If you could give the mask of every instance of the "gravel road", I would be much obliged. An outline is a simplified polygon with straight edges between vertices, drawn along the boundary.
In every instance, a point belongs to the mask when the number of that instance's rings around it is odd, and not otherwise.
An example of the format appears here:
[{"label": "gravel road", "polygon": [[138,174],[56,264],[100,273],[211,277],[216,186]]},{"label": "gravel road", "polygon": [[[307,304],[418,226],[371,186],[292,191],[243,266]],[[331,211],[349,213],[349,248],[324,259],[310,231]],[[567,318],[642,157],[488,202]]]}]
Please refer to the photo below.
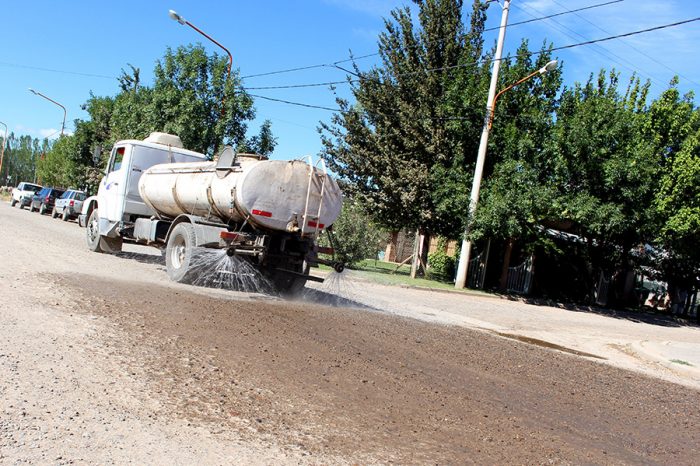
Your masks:
[{"label": "gravel road", "polygon": [[[638,346],[644,341],[676,340],[689,345],[697,343],[698,329],[539,306],[497,299],[378,286],[344,277],[308,293],[306,300],[289,302],[266,296],[182,285],[169,282],[157,250],[128,245],[124,253],[113,256],[89,253],[78,225],[19,210],[2,201],[0,215],[0,464],[388,464],[548,463],[563,464],[697,464],[700,420],[695,371],[641,358]],[[566,329],[582,329],[572,337]]]}]

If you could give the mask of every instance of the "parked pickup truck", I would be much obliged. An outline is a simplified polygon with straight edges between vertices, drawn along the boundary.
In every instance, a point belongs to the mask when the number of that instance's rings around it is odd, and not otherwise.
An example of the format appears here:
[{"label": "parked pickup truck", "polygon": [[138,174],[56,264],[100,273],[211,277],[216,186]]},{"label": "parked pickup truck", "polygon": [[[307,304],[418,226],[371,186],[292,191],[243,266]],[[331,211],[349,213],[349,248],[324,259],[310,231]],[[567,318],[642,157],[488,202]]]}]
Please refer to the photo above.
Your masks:
[{"label": "parked pickup truck", "polygon": [[56,199],[54,207],[52,211],[52,219],[61,216],[63,221],[67,221],[72,218],[77,218],[81,211],[83,203],[87,196],[84,191],[76,190],[68,190],[58,199]]},{"label": "parked pickup truck", "polygon": [[11,206],[15,207],[14,206],[18,204],[20,209],[30,205],[33,195],[43,188],[41,186],[31,183],[25,182],[21,182],[17,187],[13,188],[11,196]]}]

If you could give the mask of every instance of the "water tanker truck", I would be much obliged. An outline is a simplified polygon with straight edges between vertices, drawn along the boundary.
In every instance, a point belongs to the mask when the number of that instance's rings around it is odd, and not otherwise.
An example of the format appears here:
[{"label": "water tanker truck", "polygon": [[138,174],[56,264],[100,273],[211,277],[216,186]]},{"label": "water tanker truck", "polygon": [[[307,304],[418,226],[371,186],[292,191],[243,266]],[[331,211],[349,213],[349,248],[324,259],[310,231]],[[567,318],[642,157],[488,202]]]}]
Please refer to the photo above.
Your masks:
[{"label": "water tanker truck", "polygon": [[194,283],[199,269],[192,267],[197,248],[216,248],[253,264],[282,294],[294,294],[303,288],[307,280],[323,281],[309,274],[309,268],[325,263],[339,272],[344,268],[342,263],[318,257],[319,253],[332,254],[332,250],[317,247],[319,233],[329,228],[340,214],[342,194],[335,180],[328,175],[322,162],[315,165],[309,160],[280,161],[253,154],[236,154],[229,146],[223,150],[216,161],[208,161],[204,154],[184,149],[178,136],[153,132],[146,140],[125,140],[115,143],[97,193],[85,201],[78,223],[86,229],[87,245],[91,251],[109,253],[121,251],[124,241],[156,246],[164,250],[167,273],[175,282]]}]

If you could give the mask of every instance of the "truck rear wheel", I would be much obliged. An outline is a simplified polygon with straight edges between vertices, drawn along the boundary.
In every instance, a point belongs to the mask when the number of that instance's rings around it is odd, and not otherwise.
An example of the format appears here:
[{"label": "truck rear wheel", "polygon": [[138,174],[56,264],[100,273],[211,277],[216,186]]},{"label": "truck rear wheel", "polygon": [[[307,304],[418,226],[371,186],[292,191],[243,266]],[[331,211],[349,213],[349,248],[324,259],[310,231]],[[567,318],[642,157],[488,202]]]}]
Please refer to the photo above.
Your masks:
[{"label": "truck rear wheel", "polygon": [[11,207],[15,207],[15,205],[16,205],[18,201],[13,198],[11,200]]},{"label": "truck rear wheel", "polygon": [[189,274],[193,251],[196,241],[194,228],[190,223],[184,222],[176,225],[171,233],[167,243],[165,256],[166,262],[166,269],[169,277],[174,281],[182,283],[190,283],[193,277]]},{"label": "truck rear wheel", "polygon": [[[307,279],[306,277],[293,274],[280,270],[276,270],[272,273],[271,280],[278,293],[285,297],[293,297],[299,295],[304,289]],[[310,268],[305,260],[303,263],[294,265],[288,263],[284,269],[303,274],[308,276]]]}]

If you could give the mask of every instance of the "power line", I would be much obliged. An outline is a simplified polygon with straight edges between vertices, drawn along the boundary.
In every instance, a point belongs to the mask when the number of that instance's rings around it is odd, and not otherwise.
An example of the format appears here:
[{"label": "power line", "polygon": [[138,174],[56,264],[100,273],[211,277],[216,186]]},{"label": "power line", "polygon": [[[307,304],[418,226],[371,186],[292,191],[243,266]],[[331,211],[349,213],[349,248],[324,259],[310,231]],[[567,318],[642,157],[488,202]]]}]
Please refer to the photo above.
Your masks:
[{"label": "power line", "polygon": [[261,73],[243,76],[240,78],[243,79],[267,76],[292,72],[307,70],[311,69],[328,67],[332,68],[338,64],[356,60],[363,59],[369,57],[378,55],[378,53],[373,53],[355,57],[354,57],[337,61],[330,63],[322,64],[318,64],[300,67],[286,69]]},{"label": "power line", "polygon": [[[694,18],[654,27],[606,37],[552,48],[546,51],[534,52],[529,52],[528,56],[538,56],[544,53],[550,53],[555,51],[569,49],[598,43],[650,32],[678,26],[694,22],[700,21],[700,17]],[[281,99],[276,99],[264,96],[249,94],[253,97],[294,105],[331,111],[341,111],[339,109],[288,101]],[[399,76],[403,76],[455,69],[478,64],[480,60],[474,62],[424,70],[411,73],[404,73]],[[358,74],[336,65],[337,68],[354,75],[361,79],[369,79]],[[502,61],[511,60],[516,57],[509,56],[501,59]],[[346,82],[357,82],[358,80],[343,81]],[[278,88],[285,88],[285,86],[281,86]],[[318,83],[319,86],[325,83]],[[272,85],[268,88],[275,88]],[[382,84],[384,82],[376,81]]]},{"label": "power line", "polygon": [[[689,78],[684,76],[664,63],[656,59],[648,54],[642,50],[625,41],[623,43],[635,51],[658,64],[664,67],[670,71],[691,83],[696,85],[700,85],[695,81]],[[562,5],[562,4],[555,0],[553,2],[568,11],[576,14],[576,16],[580,18],[603,32],[607,34],[611,34],[610,32],[604,29],[597,24],[589,20],[583,16],[579,15],[575,12],[579,10],[567,10],[566,6]]]},{"label": "power line", "polygon": [[[613,0],[608,2],[587,6],[572,10],[567,10],[562,12],[528,20],[512,23],[507,25],[507,27],[511,27],[519,25],[526,24],[537,21],[548,19],[559,16],[577,12],[609,5],[622,2],[625,0]],[[498,26],[499,27],[495,27],[484,29],[484,32],[489,31],[498,30],[502,27]]]},{"label": "power line", "polygon": [[258,95],[252,94],[248,94],[252,97],[270,101],[284,103],[286,104],[310,108],[320,109],[334,112],[338,112],[342,110],[337,108],[332,108],[321,106],[303,103],[290,101],[282,99],[278,99],[265,96]]},{"label": "power line", "polygon": [[97,74],[77,72],[71,71],[46,68],[27,65],[4,62],[0,62],[0,66],[6,66],[11,67],[28,69],[55,73],[75,75],[79,76],[100,78],[109,79],[117,79],[117,77]]},{"label": "power line", "polygon": [[644,33],[668,28],[690,23],[693,22],[700,21],[700,17],[696,17],[691,19],[645,29],[616,35],[599,39],[592,40],[576,44],[572,44],[553,48],[552,51],[566,49],[607,41]]},{"label": "power line", "polygon": [[[659,84],[658,78],[643,70],[635,68],[635,64],[618,55],[602,46],[596,46],[593,50],[605,58],[634,73],[638,71],[649,79]],[[588,40],[588,38],[554,19],[550,19],[551,22],[557,25],[557,29],[564,34],[572,39],[579,40],[570,33],[572,33],[581,39]],[[516,5],[516,8],[527,10],[531,10],[539,14],[542,14],[542,12],[533,7]],[[535,16],[530,13],[526,12],[527,15]],[[563,31],[564,28],[567,31]]]},{"label": "power line", "polygon": [[[327,64],[318,64],[267,72],[243,76],[240,78],[242,79],[267,76],[319,68],[329,67],[330,68],[337,68],[336,65],[347,62],[380,55],[376,52],[338,61]],[[585,10],[592,9],[617,3],[623,2],[625,0],[613,0],[608,2],[591,5],[568,11],[542,17],[514,23],[507,25],[510,27],[542,20],[558,16]],[[501,26],[497,27],[485,29],[484,32],[500,29]]]}]

